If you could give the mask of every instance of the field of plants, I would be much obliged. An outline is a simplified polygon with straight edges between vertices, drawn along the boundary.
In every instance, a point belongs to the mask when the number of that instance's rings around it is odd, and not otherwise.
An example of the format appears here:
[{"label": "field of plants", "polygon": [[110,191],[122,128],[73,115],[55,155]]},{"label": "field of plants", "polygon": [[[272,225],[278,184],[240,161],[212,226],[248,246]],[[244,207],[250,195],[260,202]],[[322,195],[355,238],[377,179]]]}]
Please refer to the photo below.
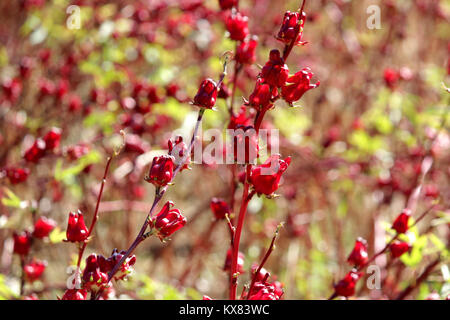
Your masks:
[{"label": "field of plants", "polygon": [[145,300],[309,300],[313,299],[450,300],[450,0],[102,0],[17,0],[0,2],[0,300],[93,300],[122,299]]}]

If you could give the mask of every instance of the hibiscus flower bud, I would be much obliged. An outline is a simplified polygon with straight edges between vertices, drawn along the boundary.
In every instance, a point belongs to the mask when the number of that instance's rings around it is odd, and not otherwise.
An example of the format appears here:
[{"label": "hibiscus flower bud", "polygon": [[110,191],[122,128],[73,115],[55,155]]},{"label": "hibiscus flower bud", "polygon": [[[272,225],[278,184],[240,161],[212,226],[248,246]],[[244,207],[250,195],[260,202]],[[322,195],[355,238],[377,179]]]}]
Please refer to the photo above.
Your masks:
[{"label": "hibiscus flower bud", "polygon": [[29,175],[30,171],[28,168],[8,167],[9,168],[5,168],[2,170],[4,175],[8,178],[11,184],[16,184],[21,183],[26,181]]},{"label": "hibiscus flower bud", "polygon": [[409,251],[411,247],[407,242],[398,241],[394,241],[390,246],[390,248],[391,254],[393,258],[397,258],[401,256],[405,253]]},{"label": "hibiscus flower bud", "polygon": [[166,238],[170,236],[176,231],[182,228],[186,223],[186,219],[181,213],[178,209],[171,209],[174,205],[172,201],[168,201],[164,206],[157,216],[152,219],[152,225],[155,230],[156,228],[157,235],[162,242]]},{"label": "hibiscus flower bud", "polygon": [[20,255],[25,256],[29,253],[31,245],[31,236],[30,232],[26,231],[23,231],[23,232],[19,234],[15,233],[13,235],[14,243],[13,252]]},{"label": "hibiscus flower bud", "polygon": [[42,239],[43,238],[47,237],[50,233],[56,226],[56,222],[52,219],[50,219],[45,217],[41,217],[35,222],[33,233],[32,232],[33,237]]},{"label": "hibiscus flower bud", "polygon": [[357,282],[363,274],[362,272],[357,272],[355,268],[353,270],[346,274],[347,275],[334,286],[335,291],[338,296],[342,296],[346,297],[353,296],[355,292],[355,287]]},{"label": "hibiscus flower bud", "polygon": [[249,181],[252,185],[255,191],[259,194],[272,195],[279,187],[279,183],[282,175],[287,169],[291,161],[291,157],[287,157],[285,160],[280,159],[281,155],[272,155],[264,164],[253,167],[250,174]]},{"label": "hibiscus flower bud", "polygon": [[249,40],[245,40],[243,41],[237,46],[236,51],[235,59],[238,63],[245,64],[252,64],[255,62],[256,58],[255,54],[257,45],[258,43],[258,39],[256,36],[252,36]]},{"label": "hibiscus flower bud", "polygon": [[62,132],[60,128],[53,127],[49,132],[47,132],[43,139],[45,143],[45,149],[48,150],[53,150],[59,146],[61,138],[61,132]]},{"label": "hibiscus flower bud", "polygon": [[215,105],[218,93],[218,89],[216,84],[214,80],[210,79],[206,79],[204,80],[203,80],[194,99],[193,103],[194,105],[208,109],[212,109]]},{"label": "hibiscus flower bud", "polygon": [[[232,260],[232,249],[228,249],[224,265],[223,270],[225,271],[229,271],[231,270]],[[242,252],[238,252],[237,271],[237,272],[241,274],[244,273],[244,259],[245,257],[243,253]]]},{"label": "hibiscus flower bud", "polygon": [[300,16],[300,12],[293,12],[287,11],[284,16],[282,24],[276,38],[280,41],[286,44],[290,44],[293,41],[295,41],[295,45],[304,44],[306,43],[302,42],[303,29],[306,19],[306,13],[302,11],[302,16]]},{"label": "hibiscus flower bud", "polygon": [[230,35],[230,39],[238,41],[242,41],[246,38],[249,33],[248,24],[248,18],[247,16],[243,16],[240,12],[232,12],[225,22],[226,28]]},{"label": "hibiscus flower bud", "polygon": [[272,105],[272,99],[278,95],[277,88],[273,88],[271,91],[271,87],[268,83],[264,83],[264,79],[260,78],[256,81],[255,87],[249,98],[248,104],[258,110],[266,109],[270,109]]},{"label": "hibiscus flower bud", "polygon": [[405,233],[408,229],[408,224],[409,218],[411,214],[411,210],[407,209],[404,209],[397,217],[394,222],[392,226],[392,229],[396,230],[396,232],[400,234]]},{"label": "hibiscus flower bud", "polygon": [[347,259],[348,263],[356,267],[358,267],[362,266],[366,264],[368,260],[367,245],[367,241],[364,239],[359,237],[356,241],[355,244],[353,251],[350,254]]},{"label": "hibiscus flower bud", "polygon": [[265,82],[274,87],[280,87],[284,86],[289,76],[289,71],[288,67],[284,62],[283,58],[282,58],[279,50],[274,49],[270,51],[269,60],[262,69],[261,75]]},{"label": "hibiscus flower bud", "polygon": [[223,199],[213,197],[211,200],[210,206],[212,211],[214,215],[217,220],[225,219],[226,214],[230,214],[230,209],[228,205]]},{"label": "hibiscus flower bud", "polygon": [[86,300],[88,292],[84,289],[70,289],[66,290],[61,300]]},{"label": "hibiscus flower bud", "polygon": [[35,140],[35,141],[31,147],[25,151],[24,155],[24,159],[29,162],[36,163],[45,155],[46,148],[46,144],[43,139],[39,138]]},{"label": "hibiscus flower bud", "polygon": [[314,84],[311,83],[311,78],[313,77],[313,73],[310,70],[310,68],[304,68],[292,76],[287,79],[286,85],[282,87],[281,94],[283,98],[287,103],[291,104],[296,101],[300,100],[304,94],[306,92],[311,89],[316,88],[320,85],[320,81]]},{"label": "hibiscus flower bud", "polygon": [[29,263],[24,266],[24,271],[26,280],[30,282],[33,282],[39,279],[42,275],[45,270],[47,263],[46,261],[33,260],[33,261]]},{"label": "hibiscus flower bud", "polygon": [[227,99],[231,94],[230,89],[226,86],[224,82],[222,82],[219,89],[218,94],[218,98],[223,99]]},{"label": "hibiscus flower bud", "polygon": [[[127,257],[117,272],[114,276],[114,278],[116,281],[120,280],[124,280],[127,276],[133,272],[133,266],[136,262],[136,257],[137,256],[134,255]],[[108,272],[112,270],[116,264],[120,262],[121,258],[122,259],[126,252],[124,251],[120,251],[120,252],[116,249],[114,249],[111,255],[107,260],[107,261],[109,265]]]},{"label": "hibiscus flower bud", "polygon": [[107,265],[106,260],[103,256],[94,253],[86,258],[86,266],[83,272],[82,279],[84,287],[85,288],[91,291],[97,292],[101,289],[108,287],[108,280],[107,269],[104,267]]},{"label": "hibiscus flower bud", "polygon": [[173,176],[174,164],[174,157],[169,155],[161,155],[163,156],[154,157],[148,176],[144,177],[146,181],[153,184],[157,187],[161,187],[165,186],[172,181]]},{"label": "hibiscus flower bud", "polygon": [[86,240],[88,236],[88,230],[85,224],[84,219],[82,212],[79,209],[77,213],[71,212],[70,212],[69,216],[68,225],[66,233],[67,241],[74,242],[81,242]]}]

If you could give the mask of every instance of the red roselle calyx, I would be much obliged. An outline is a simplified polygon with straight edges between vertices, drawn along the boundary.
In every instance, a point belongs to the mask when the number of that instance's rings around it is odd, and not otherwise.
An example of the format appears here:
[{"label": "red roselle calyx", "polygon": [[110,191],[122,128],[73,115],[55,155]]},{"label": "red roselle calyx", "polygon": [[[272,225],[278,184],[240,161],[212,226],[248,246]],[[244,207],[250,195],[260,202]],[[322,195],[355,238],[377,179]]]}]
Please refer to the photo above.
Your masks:
[{"label": "red roselle calyx", "polygon": [[272,195],[279,187],[279,183],[282,175],[287,169],[291,161],[290,157],[285,158],[287,159],[282,160],[280,155],[272,155],[264,164],[253,167],[249,179],[250,183],[258,194]]},{"label": "red roselle calyx", "polygon": [[[225,271],[229,271],[231,270],[232,260],[232,249],[228,249],[223,269]],[[243,253],[239,252],[238,253],[237,268],[237,272],[241,274],[244,272],[244,259],[245,257]]]},{"label": "red roselle calyx", "polygon": [[245,64],[252,64],[255,62],[256,58],[255,53],[258,42],[258,38],[256,36],[252,36],[250,39],[242,41],[237,47],[236,50],[235,59],[238,63]]},{"label": "red roselle calyx", "polygon": [[4,175],[8,178],[11,184],[18,184],[26,181],[29,175],[30,171],[28,168],[8,167],[2,170]]},{"label": "red roselle calyx", "polygon": [[13,234],[14,244],[13,252],[20,255],[25,256],[29,253],[31,245],[31,239],[32,241],[31,235],[29,231],[23,231],[23,232],[19,234],[15,233]]},{"label": "red roselle calyx", "polygon": [[411,247],[409,243],[400,241],[394,241],[390,246],[390,248],[391,254],[393,258],[397,258],[401,256],[405,253],[409,251]]},{"label": "red roselle calyx", "polygon": [[24,155],[24,159],[29,162],[36,163],[45,155],[46,148],[46,144],[43,139],[39,138],[35,140],[35,141],[31,147],[25,151]]},{"label": "red roselle calyx", "polygon": [[88,230],[85,224],[84,219],[82,212],[79,209],[77,213],[74,212],[70,212],[69,215],[68,225],[66,233],[67,241],[74,242],[82,242],[86,240],[88,236]]},{"label": "red roselle calyx", "polygon": [[86,258],[86,266],[83,272],[82,279],[84,287],[85,288],[91,291],[97,292],[99,290],[105,288],[109,285],[107,272],[108,272],[107,260],[102,256],[94,253]]},{"label": "red roselle calyx", "polygon": [[272,88],[268,83],[264,83],[264,79],[260,78],[256,82],[255,87],[249,98],[248,104],[258,110],[266,109],[270,109],[272,106],[272,101],[278,94],[277,88]]},{"label": "red roselle calyx", "polygon": [[409,229],[408,224],[411,213],[411,210],[407,209],[404,209],[395,220],[392,226],[392,229],[396,230],[396,232],[400,234],[404,233]]},{"label": "red roselle calyx", "polygon": [[227,31],[228,31],[232,40],[241,41],[242,41],[246,38],[249,33],[248,24],[248,17],[244,16],[239,12],[232,12],[230,16],[227,18],[225,23]]},{"label": "red roselle calyx", "polygon": [[50,233],[56,226],[56,222],[52,219],[50,219],[45,217],[41,217],[35,222],[33,233],[32,232],[33,237],[39,238],[41,239],[47,237]]},{"label": "red roselle calyx", "polygon": [[212,198],[210,204],[211,210],[217,220],[225,219],[226,215],[226,214],[230,214],[230,209],[228,205],[223,199],[217,198]]},{"label": "red roselle calyx", "polygon": [[203,80],[194,99],[193,104],[200,107],[208,109],[212,109],[213,108],[215,104],[217,99],[218,91],[217,85],[214,80],[210,79],[207,79]]},{"label": "red roselle calyx", "polygon": [[161,155],[163,156],[154,157],[151,167],[148,174],[145,178],[146,181],[153,184],[157,187],[164,187],[172,181],[174,168],[175,164],[174,163],[174,157],[170,155]]},{"label": "red roselle calyx", "polygon": [[281,56],[280,51],[276,49],[270,51],[269,60],[261,70],[261,76],[265,82],[274,87],[280,87],[284,86],[289,76],[289,71],[288,67]]},{"label": "red roselle calyx", "polygon": [[67,289],[61,299],[62,300],[86,300],[88,292],[84,289]]},{"label": "red roselle calyx", "polygon": [[310,70],[310,68],[304,68],[287,79],[288,84],[282,87],[281,94],[284,100],[290,104],[301,99],[305,92],[311,89],[316,88],[320,85],[320,81],[314,84],[310,83],[313,74]]},{"label": "red roselle calyx", "polygon": [[363,274],[362,272],[357,272],[354,268],[353,270],[346,274],[347,275],[334,286],[335,290],[335,292],[338,296],[342,296],[346,297],[353,296],[355,292],[355,287],[357,282]]},{"label": "red roselle calyx", "polygon": [[32,282],[33,282],[39,279],[42,275],[46,268],[48,262],[44,261],[34,260],[33,261],[29,263],[24,266],[24,270],[25,276],[27,281]]},{"label": "red roselle calyx", "polygon": [[288,45],[293,41],[296,36],[294,45],[301,45],[306,44],[306,42],[302,42],[303,30],[304,25],[306,20],[306,13],[302,11],[302,16],[300,16],[300,12],[293,12],[287,11],[284,16],[282,24],[276,38],[280,41]]},{"label": "red roselle calyx", "polygon": [[162,241],[173,234],[176,231],[182,228],[186,223],[186,219],[181,213],[178,209],[171,209],[174,205],[173,201],[168,201],[163,207],[156,217],[153,218],[151,222],[151,228],[156,231],[157,235],[160,239]]},{"label": "red roselle calyx", "polygon": [[353,251],[352,251],[347,259],[348,263],[356,267],[360,267],[365,265],[367,263],[368,259],[367,246],[367,242],[366,240],[362,238],[358,238],[355,243],[355,245]]},{"label": "red roselle calyx", "polygon": [[[134,255],[127,257],[117,272],[114,276],[115,281],[122,280],[123,280],[129,275],[133,272],[133,266],[136,262],[136,257],[137,256]],[[110,257],[106,260],[108,267],[107,272],[111,271],[117,263],[119,263],[122,258],[126,253],[123,249],[120,253],[117,249],[114,249]]]}]

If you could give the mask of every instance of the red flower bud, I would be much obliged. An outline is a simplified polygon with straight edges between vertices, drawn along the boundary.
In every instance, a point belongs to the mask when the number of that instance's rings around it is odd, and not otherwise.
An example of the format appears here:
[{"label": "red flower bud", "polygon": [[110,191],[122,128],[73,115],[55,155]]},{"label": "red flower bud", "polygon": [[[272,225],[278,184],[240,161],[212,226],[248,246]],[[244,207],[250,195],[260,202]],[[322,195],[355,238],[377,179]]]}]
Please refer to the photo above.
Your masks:
[{"label": "red flower bud", "polygon": [[25,276],[27,281],[32,282],[33,282],[39,279],[42,275],[45,270],[47,263],[48,262],[44,261],[33,260],[33,261],[29,263],[24,266],[24,270]]},{"label": "red flower bud", "polygon": [[48,150],[53,150],[59,146],[61,138],[61,132],[62,132],[60,128],[53,127],[43,138],[43,139],[45,143],[45,149]]},{"label": "red flower bud", "polygon": [[84,289],[70,289],[66,290],[61,300],[86,300],[88,292]]},{"label": "red flower bud", "polygon": [[186,219],[181,213],[178,209],[171,209],[174,205],[172,201],[168,201],[164,206],[157,216],[152,219],[152,225],[156,230],[157,234],[161,241],[170,236],[176,231],[182,228],[186,223]]},{"label": "red flower bud", "polygon": [[283,160],[280,159],[280,155],[272,155],[264,164],[257,166],[253,167],[249,178],[249,182],[253,185],[254,190],[259,194],[272,195],[279,187],[279,183],[282,175],[287,169],[291,161],[290,156]]},{"label": "red flower bud", "polygon": [[272,105],[272,100],[279,94],[276,88],[271,89],[270,84],[264,83],[264,79],[260,78],[256,81],[255,87],[249,98],[248,104],[258,110],[265,109],[269,109]]},{"label": "red flower bud", "polygon": [[31,236],[30,232],[26,231],[23,231],[23,232],[19,234],[15,233],[13,235],[14,241],[14,245],[13,252],[20,255],[26,256],[29,252],[31,245]]},{"label": "red flower bud", "polygon": [[212,198],[211,201],[210,206],[212,211],[214,215],[217,220],[224,219],[226,214],[230,214],[230,209],[227,203],[222,199],[216,198]]},{"label": "red flower bud", "polygon": [[232,129],[232,130],[236,129],[239,125],[244,127],[248,126],[252,123],[252,119],[246,115],[246,109],[245,105],[242,105],[240,111],[237,115],[233,114],[230,118],[230,122],[228,126],[228,129]]},{"label": "red flower bud", "polygon": [[234,7],[237,7],[238,3],[238,0],[219,0],[219,3],[221,10],[225,10],[230,9]]},{"label": "red flower bud", "polygon": [[[125,279],[127,276],[133,272],[133,266],[136,262],[136,257],[137,256],[134,255],[127,257],[117,272],[114,276],[114,278],[116,281]],[[126,252],[124,251],[120,251],[120,252],[116,249],[114,249],[110,257],[106,260],[108,264],[108,269],[103,272],[108,272],[112,270],[117,263],[119,263],[123,256],[124,256]]]},{"label": "red flower bud", "polygon": [[84,287],[89,290],[96,292],[101,289],[105,288],[109,286],[108,281],[107,269],[105,268],[107,265],[106,259],[102,256],[94,253],[86,258],[86,266],[83,272],[82,279]]},{"label": "red flower bud", "polygon": [[68,108],[70,112],[74,112],[79,111],[82,107],[82,101],[80,97],[78,95],[72,94],[69,99]]},{"label": "red flower bud", "polygon": [[281,297],[283,293],[281,289],[281,294],[279,288],[273,284],[258,282],[257,281],[249,294],[249,300],[280,300]]},{"label": "red flower bud", "polygon": [[[300,12],[293,12],[287,11],[284,16],[282,24],[276,38],[280,41],[286,44],[290,44],[294,40],[296,45],[306,44],[302,41],[303,29],[306,19],[306,13],[302,11],[302,17],[300,17]],[[302,20],[300,23],[300,19]]]},{"label": "red flower bud", "polygon": [[347,260],[350,264],[356,267],[358,267],[362,266],[366,264],[368,260],[367,246],[367,242],[366,240],[362,238],[358,238],[355,243],[354,249],[353,250],[350,254]]},{"label": "red flower bud", "polygon": [[280,87],[284,86],[289,76],[289,71],[288,67],[284,62],[280,54],[279,50],[275,49],[270,51],[269,60],[262,69],[261,75],[265,82],[274,87]]},{"label": "red flower bud", "polygon": [[355,287],[357,282],[363,274],[362,272],[357,272],[354,268],[353,270],[346,274],[347,275],[334,286],[336,294],[340,296],[348,297],[354,295],[355,291]]},{"label": "red flower bud", "polygon": [[393,258],[397,258],[401,256],[405,253],[409,251],[411,247],[407,242],[395,241],[390,246],[390,248],[391,254]]},{"label": "red flower bud", "polygon": [[286,80],[288,84],[282,87],[281,93],[284,100],[290,104],[301,99],[305,92],[311,89],[316,88],[320,85],[320,81],[314,84],[310,83],[313,74],[310,70],[310,68],[305,68],[290,77]]},{"label": "red flower bud", "polygon": [[38,138],[29,149],[25,151],[24,155],[24,159],[29,162],[37,163],[45,154],[46,148],[46,144],[43,139]]},{"label": "red flower bud", "polygon": [[50,219],[45,217],[41,217],[35,222],[33,233],[32,232],[33,237],[39,238],[41,239],[47,237],[50,233],[56,226],[56,222],[52,219]]},{"label": "red flower bud", "polygon": [[249,33],[248,24],[248,17],[241,15],[241,13],[237,12],[232,12],[230,16],[227,18],[225,23],[227,31],[228,31],[232,40],[241,41],[243,41]]},{"label": "red flower bud", "polygon": [[235,59],[238,63],[245,64],[252,64],[255,62],[256,58],[255,54],[257,43],[258,45],[258,39],[255,35],[248,40],[243,41],[237,46],[236,51]]},{"label": "red flower bud", "polygon": [[388,68],[384,70],[384,80],[386,84],[390,89],[394,89],[397,85],[398,81],[400,77],[399,73],[396,70]]},{"label": "red flower bud", "polygon": [[4,174],[9,180],[11,184],[16,184],[21,183],[26,181],[29,175],[30,171],[28,168],[8,167],[10,168],[5,168],[2,170]]},{"label": "red flower bud", "polygon": [[148,182],[153,184],[157,187],[161,187],[165,186],[170,183],[173,177],[174,164],[174,160],[173,156],[167,155],[163,155],[158,157],[154,157],[148,176],[144,179]]},{"label": "red flower bud", "polygon": [[70,212],[69,216],[68,225],[66,233],[67,241],[74,242],[81,242],[86,240],[88,236],[88,230],[85,224],[84,219],[82,212],[79,209],[77,213],[71,212]]},{"label": "red flower bud", "polygon": [[407,209],[404,209],[395,220],[392,226],[392,229],[396,230],[396,232],[400,234],[405,233],[408,229],[408,224],[409,218],[411,214],[411,210]]},{"label": "red flower bud", "polygon": [[216,102],[218,91],[216,83],[211,79],[206,79],[202,81],[202,82],[195,97],[194,98],[193,104],[197,106],[209,109],[213,108]]},{"label": "red flower bud", "polygon": [[261,268],[261,269],[258,274],[255,274],[259,266],[257,263],[253,263],[251,269],[251,274],[256,277],[256,281],[259,282],[264,281],[262,280],[268,279],[269,276],[270,278],[270,274],[265,268]]},{"label": "red flower bud", "polygon": [[[228,249],[223,269],[225,271],[229,271],[231,270],[232,260],[232,249]],[[238,252],[237,271],[237,272],[241,274],[244,273],[244,259],[245,257],[243,253],[239,252]]]},{"label": "red flower bud", "polygon": [[218,94],[218,98],[223,99],[227,99],[231,94],[231,93],[228,87],[222,82],[219,89]]}]

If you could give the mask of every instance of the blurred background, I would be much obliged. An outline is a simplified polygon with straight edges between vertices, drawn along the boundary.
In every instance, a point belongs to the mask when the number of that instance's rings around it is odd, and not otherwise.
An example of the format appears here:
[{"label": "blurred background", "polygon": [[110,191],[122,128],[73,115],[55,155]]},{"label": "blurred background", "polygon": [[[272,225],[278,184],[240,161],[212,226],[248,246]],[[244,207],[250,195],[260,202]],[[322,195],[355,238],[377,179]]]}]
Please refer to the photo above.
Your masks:
[{"label": "blurred background", "polygon": [[[434,292],[444,299],[449,291],[450,273],[448,269],[450,178],[449,93],[443,85],[450,86],[450,1],[308,0],[303,40],[309,44],[294,48],[288,62],[291,73],[310,66],[321,87],[307,93],[293,108],[280,101],[267,115],[262,127],[280,129],[280,153],[293,159],[274,200],[256,196],[249,205],[240,250],[246,256],[240,286],[248,281],[252,264],[261,260],[278,223],[284,221],[275,249],[265,267],[285,287],[284,299],[325,299],[333,292],[333,285],[351,269],[346,260],[358,236],[367,239],[369,256],[383,248],[392,222],[405,205],[418,183],[422,158],[427,154],[434,159],[413,216],[417,217],[434,203],[437,207],[410,232],[409,239],[414,248],[395,262],[382,255],[376,263],[384,267],[382,290],[369,290],[360,282],[358,298],[393,298],[415,279],[439,251],[445,259],[408,298],[424,299]],[[47,216],[58,223],[48,239],[33,243],[31,256],[49,262],[42,280],[25,284],[24,294],[36,293],[40,299],[54,299],[66,289],[67,266],[76,264],[77,247],[64,241],[69,211],[81,210],[90,224],[108,154],[121,142],[120,129],[127,133],[125,149],[113,160],[100,207],[100,218],[86,251],[108,256],[114,248],[125,249],[132,243],[153,201],[154,187],[143,180],[153,156],[165,152],[170,134],[176,129],[191,132],[198,109],[189,104],[203,78],[220,78],[224,52],[235,50],[235,42],[229,39],[223,22],[230,11],[221,11],[217,0],[156,1],[22,0],[0,1],[0,170],[0,298],[12,299],[19,295],[21,271],[19,258],[12,254],[12,232],[30,229],[38,217]],[[226,221],[215,222],[209,205],[212,197],[221,197],[230,202],[230,166],[191,164],[192,170],[179,174],[165,196],[187,217],[188,223],[165,244],[152,237],[137,248],[135,272],[127,282],[116,285],[115,297],[138,299],[200,299],[205,294],[217,299],[228,297],[228,274],[222,270],[230,242]],[[301,1],[240,0],[239,10],[249,17],[250,34],[259,36],[256,64],[246,66],[239,75],[234,107],[236,111],[253,90],[255,80],[271,49],[283,47],[275,38],[286,10],[297,11]],[[24,162],[23,155],[37,139],[54,127],[62,128],[61,145],[37,163]],[[217,112],[206,112],[203,128],[226,128],[228,123],[227,100],[218,98]],[[26,181],[17,184],[8,177],[6,168],[23,167],[30,171]],[[367,8],[375,4],[380,10],[380,29],[369,29]],[[67,28],[73,13],[65,11],[71,5],[79,6],[81,22],[79,30]],[[230,87],[233,63],[223,83]],[[235,200],[239,203],[240,185]]]}]

